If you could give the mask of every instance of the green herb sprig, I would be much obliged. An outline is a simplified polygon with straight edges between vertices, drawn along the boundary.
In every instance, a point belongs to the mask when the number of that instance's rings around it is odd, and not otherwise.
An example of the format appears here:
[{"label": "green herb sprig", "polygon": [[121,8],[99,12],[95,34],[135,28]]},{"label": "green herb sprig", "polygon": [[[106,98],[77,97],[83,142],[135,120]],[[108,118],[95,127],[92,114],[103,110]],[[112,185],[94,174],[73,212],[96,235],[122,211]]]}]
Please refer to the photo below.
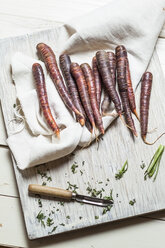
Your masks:
[{"label": "green herb sprig", "polygon": [[77,162],[74,162],[71,167],[71,170],[73,174],[77,173],[76,167],[77,169],[78,167],[78,166]]},{"label": "green herb sprig", "polygon": [[46,217],[42,211],[40,211],[36,217],[37,218],[39,223],[41,223],[41,226],[45,227],[44,219],[46,218]]},{"label": "green herb sprig", "polygon": [[126,160],[124,164],[121,169],[122,170],[117,171],[119,172],[115,174],[115,178],[117,179],[121,179],[126,171],[127,171],[128,167],[128,161]]},{"label": "green herb sprig", "polygon": [[78,193],[77,192],[76,190],[78,189],[78,186],[75,184],[71,184],[68,180],[67,184],[68,182],[68,186],[66,190],[70,190],[74,193]]},{"label": "green herb sprig", "polygon": [[144,178],[146,181],[147,177],[150,178],[154,175],[155,175],[153,179],[153,181],[155,181],[159,170],[160,163],[164,150],[165,146],[161,145],[160,145],[153,156],[151,160],[147,169],[144,174]]},{"label": "green herb sprig", "polygon": [[52,219],[48,217],[47,220],[46,224],[48,225],[46,226],[50,226],[54,224],[53,219]]}]

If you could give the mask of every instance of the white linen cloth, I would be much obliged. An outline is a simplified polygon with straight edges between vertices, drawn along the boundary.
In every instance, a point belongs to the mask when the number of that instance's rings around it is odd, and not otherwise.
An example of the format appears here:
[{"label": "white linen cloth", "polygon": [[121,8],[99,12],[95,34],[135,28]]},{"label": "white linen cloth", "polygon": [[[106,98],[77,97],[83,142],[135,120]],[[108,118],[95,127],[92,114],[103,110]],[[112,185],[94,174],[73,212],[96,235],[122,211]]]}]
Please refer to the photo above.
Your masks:
[{"label": "white linen cloth", "polygon": [[[72,152],[78,145],[81,146],[88,144],[91,139],[91,135],[86,127],[82,127],[77,123],[72,115],[67,109],[58,94],[54,85],[47,72],[43,63],[20,53],[16,53],[12,59],[12,75],[15,83],[17,95],[23,111],[26,125],[22,130],[9,136],[7,142],[15,158],[17,164],[20,169],[24,169],[33,166],[60,158]],[[59,28],[59,39],[56,41],[59,45],[59,53],[65,52],[71,55],[71,60],[79,63],[86,62],[90,62],[96,51],[102,49],[114,51],[115,47],[120,44],[124,45],[127,49],[130,63],[130,67],[134,89],[138,84],[142,75],[146,69],[151,57],[159,34],[163,25],[165,18],[165,12],[163,9],[165,6],[165,0],[140,0],[136,1],[128,0],[114,0],[109,4],[90,13],[83,17],[71,21]],[[60,140],[57,139],[46,123],[39,106],[39,102],[32,74],[32,64],[36,62],[40,63],[44,71],[49,104],[53,115],[58,125],[61,127]],[[105,130],[116,117],[107,116],[102,118]],[[116,115],[115,110],[112,114]],[[93,134],[92,139],[96,136]]]}]

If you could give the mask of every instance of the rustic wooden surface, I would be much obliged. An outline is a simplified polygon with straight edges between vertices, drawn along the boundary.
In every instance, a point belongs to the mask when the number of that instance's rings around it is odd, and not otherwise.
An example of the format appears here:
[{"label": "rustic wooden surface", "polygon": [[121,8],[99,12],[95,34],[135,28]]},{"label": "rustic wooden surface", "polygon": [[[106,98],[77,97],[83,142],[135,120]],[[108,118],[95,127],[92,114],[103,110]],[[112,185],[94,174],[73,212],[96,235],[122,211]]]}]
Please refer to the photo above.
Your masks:
[{"label": "rustic wooden surface", "polygon": [[[146,146],[139,137],[137,140],[132,138],[128,129],[127,130],[120,120],[116,120],[108,130],[100,142],[99,148],[97,151],[97,144],[92,144],[89,148],[77,150],[74,155],[70,155],[64,158],[22,172],[18,170],[14,162],[14,167],[27,230],[29,239],[33,239],[90,226],[151,212],[164,209],[165,205],[164,201],[165,195],[165,180],[164,182],[165,171],[161,167],[158,179],[153,184],[152,180],[144,181],[144,171],[139,167],[143,161],[148,164],[159,143],[162,143],[165,139],[164,137],[153,146]],[[1,41],[0,48],[0,82],[1,88],[0,93],[3,113],[8,134],[16,129],[15,123],[8,124],[14,117],[13,105],[16,101],[16,94],[14,85],[11,76],[11,58],[16,51],[22,52],[30,56],[36,57],[35,47],[38,42],[42,41],[51,45],[52,47],[57,38],[58,33],[55,28],[51,30],[38,32],[31,35],[5,39]],[[87,194],[88,183],[94,188],[98,190],[104,188],[103,196],[109,196],[111,188],[113,191],[114,205],[111,211],[102,215],[103,209],[94,206],[84,205],[77,203],[66,203],[61,207],[58,201],[43,199],[43,205],[42,210],[38,204],[38,198],[28,196],[28,187],[29,183],[37,183],[41,184],[44,180],[48,185],[66,189],[67,187],[67,182],[78,185],[78,193]],[[150,107],[150,130],[157,126],[160,134],[163,132],[165,111],[164,101],[164,95],[165,89],[164,78],[160,78],[160,65],[155,51],[148,70],[153,72],[154,78],[152,93],[152,99]],[[55,224],[50,227],[41,225],[36,218],[40,210],[48,217],[53,218]],[[123,179],[116,181],[115,174],[128,158],[129,169]],[[76,162],[78,164],[77,173],[73,174],[70,167]],[[38,171],[42,173],[46,173],[53,179],[50,183],[47,178],[40,175]],[[129,201],[136,198],[136,204],[133,206],[129,205]],[[140,88],[139,86],[136,95],[138,105]],[[151,137],[155,139],[158,134],[154,132]],[[56,231],[52,233],[53,226],[57,226]],[[165,156],[161,163],[165,162]],[[82,170],[83,176],[79,171]],[[67,219],[68,214],[71,217]],[[60,225],[63,222],[65,226]],[[95,219],[97,215],[99,219]],[[156,90],[161,88],[161,91]],[[138,122],[136,122],[139,129]]]},{"label": "rustic wooden surface", "polygon": [[[18,195],[8,150],[0,148],[0,156],[3,162],[1,163],[0,188],[0,199],[1,203],[0,208],[0,223],[2,223],[2,227],[0,231],[2,235],[0,235],[0,244],[13,245],[23,247],[33,247],[40,246],[49,247],[54,247],[54,242],[56,243],[56,247],[80,247],[100,247],[105,242],[110,242],[114,247],[118,247],[122,244],[130,248],[133,241],[134,243],[134,247],[138,247],[139,243],[141,247],[162,247],[161,242],[163,242],[164,222],[156,220],[141,218],[130,220],[126,220],[121,223],[113,223],[91,229],[95,232],[94,236],[89,230],[89,229],[60,236],[43,240],[39,240],[32,243],[26,240],[24,225],[22,218],[21,209],[20,210]],[[21,12],[22,16],[19,16],[19,9],[15,3],[11,9],[8,6],[9,1],[5,1],[4,5],[6,9],[2,7],[1,11],[9,14],[0,14],[0,22],[3,28],[3,32],[1,32],[1,37],[20,34],[40,29],[40,23],[42,27],[42,10],[40,12],[37,17],[33,19],[34,14],[29,15],[25,8],[22,7]],[[165,48],[163,39],[159,39],[157,49],[161,61],[161,65],[165,67],[165,63],[163,55]],[[2,118],[0,118],[1,130],[3,130],[0,135],[0,143],[5,143],[5,131],[3,127]],[[165,215],[164,211],[150,216],[151,218],[163,220]],[[55,25],[53,21],[45,20],[45,28],[50,25],[51,26]],[[45,4],[44,8],[44,12],[49,12],[52,6]],[[150,237],[154,236],[154,240],[145,236],[150,231]],[[53,1],[51,5],[55,6],[57,2]],[[96,0],[92,7],[95,8]],[[15,227],[15,223],[17,223],[17,230]],[[12,17],[11,13],[16,13]],[[118,240],[122,238],[122,243]],[[7,28],[3,27],[6,23]],[[89,5],[85,1],[86,6]],[[84,12],[87,11],[84,7]],[[46,18],[48,19],[48,13]],[[5,11],[10,9],[10,11]]]}]

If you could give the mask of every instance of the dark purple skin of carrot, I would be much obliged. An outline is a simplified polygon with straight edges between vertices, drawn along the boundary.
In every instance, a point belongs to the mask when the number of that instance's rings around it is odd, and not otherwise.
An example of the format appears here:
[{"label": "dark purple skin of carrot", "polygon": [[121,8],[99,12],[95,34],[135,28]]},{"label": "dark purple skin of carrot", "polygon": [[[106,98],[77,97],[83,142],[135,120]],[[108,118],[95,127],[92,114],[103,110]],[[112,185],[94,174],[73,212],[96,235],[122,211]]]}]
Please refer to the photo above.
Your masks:
[{"label": "dark purple skin of carrot", "polygon": [[141,131],[141,135],[144,141],[146,138],[146,137],[148,129],[148,125],[149,109],[150,98],[152,86],[152,80],[153,78],[152,73],[148,72],[145,72],[142,77],[141,88],[140,105],[140,119]]},{"label": "dark purple skin of carrot", "polygon": [[92,109],[88,92],[88,89],[86,81],[81,68],[80,67],[77,63],[71,63],[71,72],[76,82],[79,92],[84,109],[93,128],[95,128],[95,124],[94,117]]},{"label": "dark purple skin of carrot", "polygon": [[104,96],[101,106],[101,111],[103,116],[106,115],[106,111],[107,112],[110,105],[110,103],[111,101],[109,96],[107,92],[106,91],[105,89],[104,92]]},{"label": "dark purple skin of carrot", "polygon": [[72,100],[75,106],[79,111],[81,113],[82,113],[84,117],[78,116],[77,115],[77,120],[81,122],[84,120],[86,126],[90,132],[92,131],[92,127],[87,117],[81,102],[80,97],[76,83],[74,79],[71,74],[70,68],[71,64],[71,60],[69,55],[65,54],[61,54],[59,59],[60,61],[60,67],[63,74],[63,76],[67,85],[69,93],[70,93]]},{"label": "dark purple skin of carrot", "polygon": [[126,78],[126,65],[127,52],[124,46],[117,46],[116,49],[117,70],[117,79],[119,91],[122,102],[125,119],[127,124],[130,128],[132,132],[136,137],[137,135],[137,134],[132,116],[132,115],[129,103],[128,94],[128,88]]},{"label": "dark purple skin of carrot", "polygon": [[44,75],[43,70],[40,64],[36,63],[32,65],[32,69],[33,75],[35,81],[38,95],[41,108],[43,112],[45,118],[49,126],[57,136],[58,138],[60,134],[60,130],[53,117],[49,106],[48,100],[46,87],[45,83],[45,79]]},{"label": "dark purple skin of carrot", "polygon": [[112,77],[115,87],[116,85],[116,57],[114,53],[112,52],[107,52],[109,60],[109,67]]},{"label": "dark purple skin of carrot", "polygon": [[92,68],[95,82],[96,94],[96,98],[98,106],[99,110],[100,109],[101,95],[102,88],[101,85],[102,85],[101,81],[101,77],[99,73],[97,65],[96,56],[94,56],[92,60]]},{"label": "dark purple skin of carrot", "polygon": [[103,51],[98,51],[96,54],[97,63],[98,67],[102,80],[103,83],[107,91],[107,92],[115,106],[115,108],[117,112],[119,115],[120,117],[122,114],[122,109],[120,100],[118,94],[114,85],[114,82],[111,75],[109,67],[109,60],[108,55],[105,51],[101,50]]},{"label": "dark purple skin of carrot", "polygon": [[65,54],[61,54],[59,58],[60,63],[60,67],[64,78],[68,88],[68,90],[72,99],[74,106],[82,113],[84,117],[77,115],[76,114],[77,119],[80,123],[83,126],[85,122],[85,114],[84,110],[80,101],[80,99],[77,87],[75,82],[71,74],[70,69],[71,61],[69,55]]},{"label": "dark purple skin of carrot", "polygon": [[131,74],[130,75],[129,62],[127,57],[126,63],[127,61],[126,70],[126,77],[128,88],[128,97],[130,105],[130,106],[132,113],[134,113],[137,119],[139,120],[139,119],[136,109],[135,97],[132,85]]},{"label": "dark purple skin of carrot", "polygon": [[37,46],[37,50],[39,55],[40,55],[46,66],[51,78],[55,85],[57,90],[66,106],[72,111],[76,114],[80,116],[84,116],[80,113],[74,105],[69,94],[68,90],[67,90],[63,81],[63,79],[58,68],[55,55],[51,48],[47,45],[43,43],[39,43]]},{"label": "dark purple skin of carrot", "polygon": [[[114,53],[112,52],[107,52],[109,60],[109,66],[110,72],[115,86],[116,88],[116,57]],[[102,115],[106,115],[106,111],[107,112],[111,102],[111,100],[107,92],[106,91],[105,89],[104,92],[104,98],[102,102],[101,107]]]},{"label": "dark purple skin of carrot", "polygon": [[95,122],[96,123],[99,130],[103,135],[104,133],[104,129],[101,114],[100,114],[97,102],[96,96],[96,92],[94,76],[91,67],[86,63],[85,63],[80,66],[83,72],[87,85],[90,100],[92,109],[93,111]]}]

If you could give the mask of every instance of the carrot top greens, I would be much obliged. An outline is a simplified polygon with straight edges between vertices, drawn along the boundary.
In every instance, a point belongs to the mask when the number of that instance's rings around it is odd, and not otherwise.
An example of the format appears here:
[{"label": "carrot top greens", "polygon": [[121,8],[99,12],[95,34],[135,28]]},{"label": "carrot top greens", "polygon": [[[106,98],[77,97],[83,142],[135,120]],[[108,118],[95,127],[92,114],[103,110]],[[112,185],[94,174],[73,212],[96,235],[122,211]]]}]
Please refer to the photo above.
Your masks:
[{"label": "carrot top greens", "polygon": [[153,156],[146,171],[145,170],[144,178],[146,181],[147,177],[150,178],[154,175],[155,175],[153,181],[155,181],[159,170],[160,163],[164,150],[165,146],[161,145],[160,145]]},{"label": "carrot top greens", "polygon": [[127,171],[128,167],[128,162],[127,159],[121,169],[122,170],[117,171],[119,172],[115,174],[115,178],[118,179],[122,178],[125,172]]}]

